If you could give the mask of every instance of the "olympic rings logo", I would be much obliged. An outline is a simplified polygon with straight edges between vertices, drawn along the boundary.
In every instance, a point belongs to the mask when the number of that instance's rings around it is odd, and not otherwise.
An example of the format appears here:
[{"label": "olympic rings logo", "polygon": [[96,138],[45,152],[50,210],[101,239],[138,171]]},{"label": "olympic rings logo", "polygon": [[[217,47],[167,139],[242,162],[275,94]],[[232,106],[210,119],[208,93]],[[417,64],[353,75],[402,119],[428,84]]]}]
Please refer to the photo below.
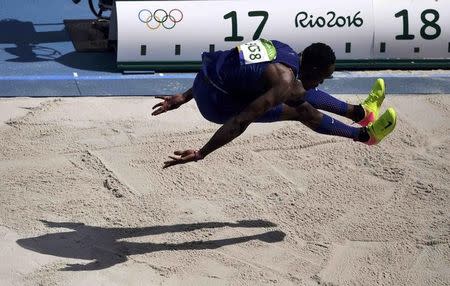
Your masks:
[{"label": "olympic rings logo", "polygon": [[153,14],[150,10],[142,9],[138,15],[139,20],[147,26],[151,30],[157,30],[161,26],[169,30],[175,27],[177,23],[181,22],[184,16],[181,10],[177,9],[173,9],[168,13],[162,9],[157,9]]}]

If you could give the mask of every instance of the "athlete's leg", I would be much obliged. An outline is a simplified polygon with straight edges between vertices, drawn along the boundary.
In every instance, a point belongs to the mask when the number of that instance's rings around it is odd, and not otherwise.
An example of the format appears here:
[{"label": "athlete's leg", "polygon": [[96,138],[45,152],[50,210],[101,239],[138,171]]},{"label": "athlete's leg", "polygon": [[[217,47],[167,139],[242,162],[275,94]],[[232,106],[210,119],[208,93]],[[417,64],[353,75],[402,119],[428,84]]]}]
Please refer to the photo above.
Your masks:
[{"label": "athlete's leg", "polygon": [[267,123],[281,121],[281,117],[283,112],[283,104],[280,104],[276,106],[267,111],[266,113],[256,120],[256,122],[265,123]]},{"label": "athlete's leg", "polygon": [[284,104],[282,104],[282,113],[279,120],[296,120],[301,122],[314,131],[323,134],[344,137],[348,138],[371,145],[378,143],[394,130],[396,123],[396,112],[390,107],[381,117],[368,127],[361,127],[359,128],[344,124],[338,120],[320,112],[310,104],[305,102],[294,108]]},{"label": "athlete's leg", "polygon": [[369,140],[367,133],[364,128],[358,128],[347,125],[322,113],[315,108],[308,102],[303,102],[303,103],[294,108],[284,104],[280,104],[266,112],[263,116],[258,119],[257,122],[272,122],[286,120],[296,120],[301,122],[313,130],[323,134],[339,136],[350,138],[359,141],[365,142]]},{"label": "athlete's leg", "polygon": [[283,111],[282,120],[297,120],[304,124],[314,131],[323,134],[344,137],[352,139],[356,141],[365,142],[369,140],[369,136],[367,133],[366,128],[352,127],[354,126],[347,125],[338,120],[331,117],[319,111],[308,102],[304,102],[304,103],[294,108],[283,104]]},{"label": "athlete's leg", "polygon": [[338,99],[325,92],[318,89],[311,89],[307,91],[305,99],[308,102],[317,109],[326,111],[346,117],[363,126],[366,126],[374,121],[378,118],[379,109],[385,97],[385,85],[383,79],[377,79],[372,88],[367,99],[361,105],[355,105],[349,104]]},{"label": "athlete's leg", "polygon": [[317,89],[311,89],[306,92],[305,101],[311,104],[314,108],[330,112],[338,115],[343,116],[357,122],[361,121],[364,117],[365,113],[361,105],[353,105],[346,102],[340,100],[321,90]]}]

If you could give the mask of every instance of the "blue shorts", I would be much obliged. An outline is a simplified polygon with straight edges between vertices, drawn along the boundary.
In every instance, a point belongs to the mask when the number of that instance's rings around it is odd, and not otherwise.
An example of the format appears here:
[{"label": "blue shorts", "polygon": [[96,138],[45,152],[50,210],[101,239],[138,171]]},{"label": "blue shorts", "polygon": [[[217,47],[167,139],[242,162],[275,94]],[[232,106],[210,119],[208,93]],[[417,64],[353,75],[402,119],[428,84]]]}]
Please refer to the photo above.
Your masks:
[{"label": "blue shorts", "polygon": [[[193,86],[193,95],[200,112],[205,119],[218,124],[223,124],[231,118],[239,113],[247,107],[248,103],[243,103],[232,96],[221,91],[211,84],[206,77],[203,71],[200,71],[195,78]],[[279,121],[282,113],[282,104],[279,104],[266,112],[266,113],[256,120],[255,122],[272,122]]]}]

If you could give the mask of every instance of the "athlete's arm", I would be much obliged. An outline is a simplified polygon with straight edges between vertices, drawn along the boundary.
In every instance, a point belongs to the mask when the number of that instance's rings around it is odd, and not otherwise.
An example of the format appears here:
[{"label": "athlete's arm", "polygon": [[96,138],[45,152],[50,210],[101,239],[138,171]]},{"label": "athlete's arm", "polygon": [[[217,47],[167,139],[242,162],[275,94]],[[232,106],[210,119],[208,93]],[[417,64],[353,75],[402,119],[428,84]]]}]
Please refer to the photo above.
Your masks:
[{"label": "athlete's arm", "polygon": [[255,100],[239,114],[228,121],[220,128],[216,132],[210,140],[206,143],[204,147],[197,151],[193,150],[177,151],[174,154],[182,157],[169,157],[173,160],[164,162],[164,168],[177,164],[181,164],[202,159],[212,152],[230,142],[243,133],[250,124],[261,116],[271,108],[283,102],[291,97],[294,92],[294,84],[296,81],[291,69],[281,64],[270,64],[267,68],[263,75],[263,79],[267,84],[267,91]]},{"label": "athlete's arm", "polygon": [[183,104],[188,102],[189,101],[193,98],[193,92],[191,87],[190,89],[186,91],[182,94],[178,94],[169,96],[157,96],[154,98],[162,99],[163,101],[158,103],[151,108],[154,110],[152,114],[154,116],[158,115],[167,111],[175,109],[179,107]]}]

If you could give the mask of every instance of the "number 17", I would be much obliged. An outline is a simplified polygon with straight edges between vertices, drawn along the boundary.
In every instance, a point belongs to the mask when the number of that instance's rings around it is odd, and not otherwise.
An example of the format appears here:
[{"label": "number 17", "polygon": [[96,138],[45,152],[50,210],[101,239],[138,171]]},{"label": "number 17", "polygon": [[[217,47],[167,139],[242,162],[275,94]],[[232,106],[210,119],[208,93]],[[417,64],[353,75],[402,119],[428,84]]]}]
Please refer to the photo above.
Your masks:
[{"label": "number 17", "polygon": [[[226,42],[231,42],[235,41],[239,42],[244,40],[244,37],[240,36],[238,36],[238,30],[237,15],[236,11],[232,11],[225,15],[224,14],[224,19],[228,19],[231,18],[232,24],[232,35],[228,37],[224,37]],[[260,36],[268,19],[269,15],[267,11],[250,11],[248,14],[249,17],[264,17],[255,32],[253,36],[253,40],[257,40]]]}]

